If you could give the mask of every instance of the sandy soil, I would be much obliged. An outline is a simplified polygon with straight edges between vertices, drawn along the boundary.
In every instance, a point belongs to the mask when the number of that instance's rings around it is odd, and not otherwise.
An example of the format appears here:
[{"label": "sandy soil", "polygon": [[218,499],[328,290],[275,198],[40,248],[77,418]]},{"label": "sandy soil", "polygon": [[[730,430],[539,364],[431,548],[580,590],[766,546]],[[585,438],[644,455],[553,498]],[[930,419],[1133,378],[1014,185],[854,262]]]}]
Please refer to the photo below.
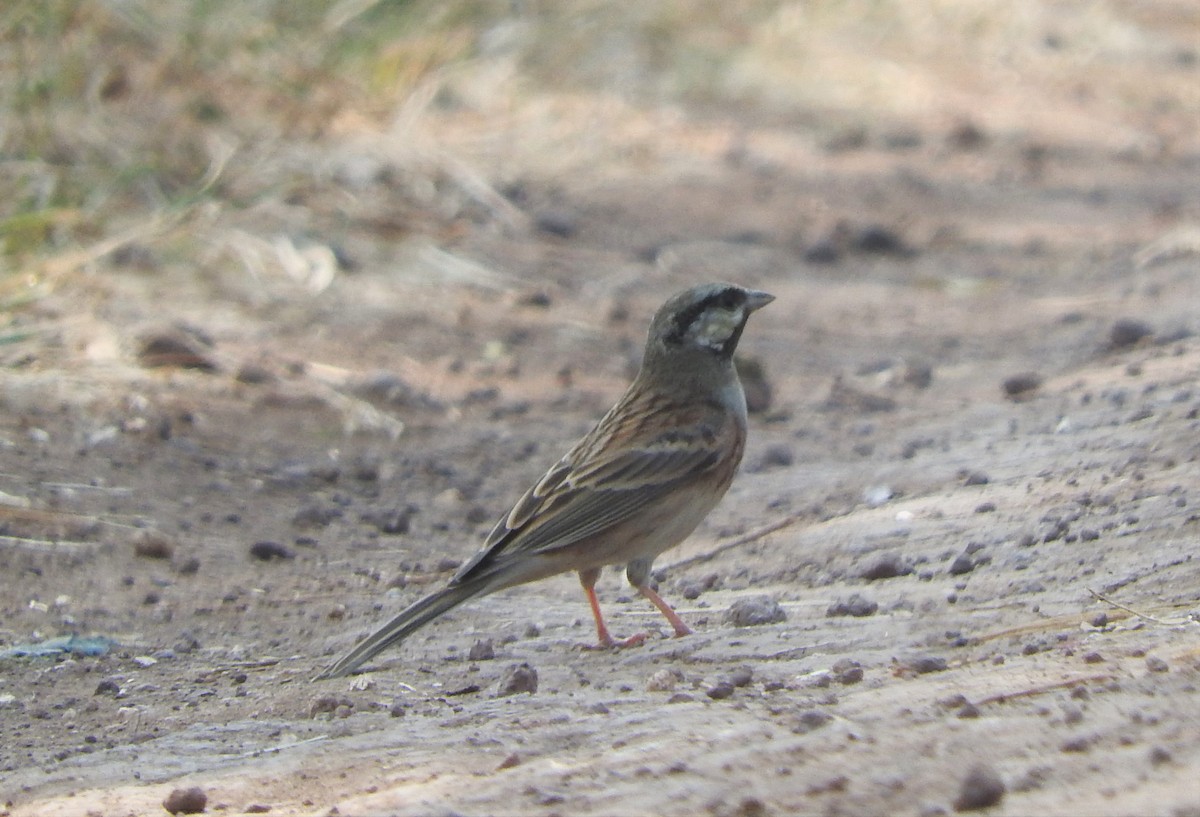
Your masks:
[{"label": "sandy soil", "polygon": [[[532,224],[523,230],[467,229],[432,248],[365,264],[313,297],[246,308],[206,297],[186,272],[120,276],[97,313],[81,318],[76,293],[61,292],[38,309],[72,318],[27,361],[10,351],[0,375],[0,569],[4,576],[2,647],[73,633],[114,639],[107,655],[3,659],[0,686],[2,815],[156,814],[172,789],[201,787],[211,814],[941,814],[979,806],[997,814],[1200,814],[1200,561],[1196,560],[1200,343],[1197,339],[1197,159],[1073,141],[1068,147],[972,137],[931,124],[907,138],[836,149],[793,136],[785,126],[708,123],[690,164],[508,191]],[[748,328],[742,351],[762,366],[772,399],[754,418],[745,466],[729,495],[688,543],[662,560],[661,588],[698,632],[678,641],[614,572],[600,588],[616,632],[650,631],[646,645],[613,653],[580,650],[593,635],[585,601],[569,575],[466,605],[354,678],[311,684],[312,674],[403,605],[446,579],[513,499],[621,393],[652,310],[672,291],[709,277],[736,280],[779,296]],[[726,617],[732,605],[763,595],[781,605],[786,621],[740,628]],[[149,364],[190,362],[178,345],[144,356],[144,340],[183,319],[196,331],[172,330],[210,370]],[[537,692],[498,695],[505,676],[520,663],[537,670]],[[445,251],[491,273],[449,285]],[[1009,396],[1004,382],[1031,373],[1041,385]]]}]

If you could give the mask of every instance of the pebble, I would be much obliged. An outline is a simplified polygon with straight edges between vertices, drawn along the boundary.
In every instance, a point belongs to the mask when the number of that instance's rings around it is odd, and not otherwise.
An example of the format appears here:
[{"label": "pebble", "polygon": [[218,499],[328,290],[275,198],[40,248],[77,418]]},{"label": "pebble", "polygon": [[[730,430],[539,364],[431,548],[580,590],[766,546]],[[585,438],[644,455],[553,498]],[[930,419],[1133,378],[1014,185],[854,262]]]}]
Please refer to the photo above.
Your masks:
[{"label": "pebble", "polygon": [[113,679],[103,679],[97,686],[93,694],[94,696],[103,695],[111,695],[115,697],[120,693],[121,689],[119,683]]},{"label": "pebble", "polygon": [[141,558],[158,559],[170,559],[174,551],[174,541],[167,535],[153,529],[146,529],[139,532],[134,541],[134,549],[135,555]]},{"label": "pebble", "polygon": [[680,670],[672,668],[673,669],[661,669],[656,672],[647,680],[646,687],[647,691],[656,692],[669,692],[675,689],[679,681],[683,680],[683,675]]},{"label": "pebble", "polygon": [[173,789],[162,804],[164,809],[171,814],[195,814],[204,812],[207,805],[207,794],[199,787],[192,787],[184,789]]},{"label": "pebble", "polygon": [[975,561],[969,556],[965,554],[960,554],[954,560],[948,570],[951,575],[961,575],[972,572],[976,566]]},{"label": "pebble", "polygon": [[1149,757],[1151,764],[1155,766],[1170,762],[1173,758],[1171,752],[1164,747],[1156,745],[1151,749]]},{"label": "pebble", "polygon": [[861,617],[871,616],[876,613],[879,606],[876,602],[856,593],[852,595],[847,599],[838,599],[826,609],[826,617],[832,617],[844,616]]},{"label": "pebble", "polygon": [[911,670],[917,674],[924,674],[934,672],[940,672],[948,669],[948,664],[945,658],[934,656],[918,656],[907,661],[905,665]]},{"label": "pebble", "polygon": [[707,688],[705,692],[708,697],[714,700],[720,700],[728,698],[733,695],[735,688],[733,684],[727,680],[720,680]]},{"label": "pebble", "polygon": [[468,654],[469,661],[483,661],[495,659],[496,655],[494,643],[493,639],[482,639],[475,642],[471,647]]},{"label": "pebble", "polygon": [[334,713],[341,707],[346,707],[353,708],[353,704],[348,698],[331,695],[326,695],[316,698],[310,708],[310,718],[314,718],[321,714],[330,714]]},{"label": "pebble", "polygon": [[1067,753],[1080,753],[1088,751],[1092,742],[1090,738],[1082,736],[1078,736],[1065,740],[1060,746],[1060,751]]},{"label": "pebble", "polygon": [[538,674],[535,668],[525,662],[517,664],[512,664],[505,671],[498,682],[497,695],[501,697],[509,696],[521,693],[536,694],[538,687]]},{"label": "pebble", "polygon": [[911,574],[914,570],[903,558],[896,554],[891,553],[881,555],[872,563],[860,571],[859,578],[869,581],[892,578]]},{"label": "pebble", "polygon": [[741,598],[734,602],[726,612],[724,617],[727,622],[738,627],[759,626],[781,622],[787,619],[785,611],[775,600],[765,595]]},{"label": "pebble", "polygon": [[804,734],[820,728],[832,721],[834,717],[827,713],[817,710],[808,710],[799,715],[792,731],[797,734]]},{"label": "pebble", "polygon": [[1147,668],[1150,672],[1157,673],[1164,673],[1169,672],[1169,664],[1164,660],[1155,656],[1148,656],[1145,660]]},{"label": "pebble", "polygon": [[748,686],[753,680],[753,669],[748,666],[742,666],[737,668],[729,675],[728,679],[733,686],[740,688]]},{"label": "pebble", "polygon": [[980,764],[975,766],[969,771],[961,784],[959,794],[953,805],[957,812],[978,810],[995,806],[1001,801],[1006,791],[1006,786],[997,772],[989,766]]},{"label": "pebble", "polygon": [[211,353],[212,342],[200,333],[180,328],[171,328],[155,331],[144,336],[139,341],[139,346],[136,353],[139,363],[145,368],[170,367],[188,368],[206,372],[215,372],[218,367]]},{"label": "pebble", "polygon": [[1043,380],[1040,374],[1027,372],[1008,377],[1002,382],[1001,387],[1005,396],[1011,399],[1022,399],[1029,396],[1042,385]]},{"label": "pebble", "polygon": [[295,557],[295,553],[288,547],[280,543],[272,541],[259,541],[250,546],[249,552],[252,557],[261,561],[269,561],[277,559],[291,559]]},{"label": "pebble", "polygon": [[831,672],[835,680],[844,685],[850,685],[861,682],[864,676],[863,668],[859,662],[846,658],[836,661],[831,668]]},{"label": "pebble", "polygon": [[1154,334],[1152,327],[1148,324],[1140,320],[1128,318],[1121,318],[1114,323],[1109,334],[1109,347],[1114,350],[1129,347]]}]

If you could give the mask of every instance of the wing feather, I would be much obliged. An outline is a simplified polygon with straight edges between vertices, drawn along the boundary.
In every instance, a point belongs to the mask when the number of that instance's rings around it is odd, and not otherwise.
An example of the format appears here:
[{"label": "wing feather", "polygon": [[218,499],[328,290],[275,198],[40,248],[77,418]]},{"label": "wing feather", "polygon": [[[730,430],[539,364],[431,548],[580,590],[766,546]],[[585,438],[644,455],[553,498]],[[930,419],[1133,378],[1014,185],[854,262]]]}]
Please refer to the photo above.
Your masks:
[{"label": "wing feather", "polygon": [[[638,407],[641,411],[620,410],[620,404],[585,438],[541,478],[492,529],[483,548],[454,578],[460,582],[486,571],[508,557],[540,552],[548,553],[576,543],[628,520],[660,497],[715,466],[719,460],[720,423],[730,421],[710,406],[649,404]],[[666,410],[693,422],[654,432],[646,415]]]}]

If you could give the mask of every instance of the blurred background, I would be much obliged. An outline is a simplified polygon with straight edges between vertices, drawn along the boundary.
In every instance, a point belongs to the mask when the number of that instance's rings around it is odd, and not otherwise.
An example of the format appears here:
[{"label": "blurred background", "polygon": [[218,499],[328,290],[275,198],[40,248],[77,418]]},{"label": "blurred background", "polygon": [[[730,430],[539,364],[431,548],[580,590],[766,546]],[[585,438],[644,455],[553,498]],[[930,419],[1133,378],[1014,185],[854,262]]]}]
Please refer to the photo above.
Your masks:
[{"label": "blurred background", "polygon": [[[832,157],[848,159],[858,180],[894,173],[897,162],[913,162],[985,185],[1039,177],[1054,161],[1179,162],[1195,170],[1200,104],[1200,7],[1189,0],[851,0],[619,3],[599,2],[368,2],[51,0],[6,3],[0,13],[0,351],[9,362],[31,353],[24,341],[69,330],[61,321],[24,310],[53,291],[69,290],[91,317],[120,323],[140,316],[112,299],[167,296],[180,317],[196,317],[215,298],[227,316],[315,296],[349,273],[390,271],[389,284],[569,285],[579,266],[530,248],[542,238],[581,238],[578,199],[623,179],[695,175],[730,166],[815,181]],[[828,238],[835,218],[817,185],[785,222],[736,217],[672,224],[656,236],[602,236],[583,243],[611,268],[610,251],[653,256],[663,241],[739,233],[804,252]],[[1004,151],[998,163],[971,158],[985,145]],[[642,221],[660,218],[646,200],[633,199]],[[917,241],[936,241],[932,225]]]}]

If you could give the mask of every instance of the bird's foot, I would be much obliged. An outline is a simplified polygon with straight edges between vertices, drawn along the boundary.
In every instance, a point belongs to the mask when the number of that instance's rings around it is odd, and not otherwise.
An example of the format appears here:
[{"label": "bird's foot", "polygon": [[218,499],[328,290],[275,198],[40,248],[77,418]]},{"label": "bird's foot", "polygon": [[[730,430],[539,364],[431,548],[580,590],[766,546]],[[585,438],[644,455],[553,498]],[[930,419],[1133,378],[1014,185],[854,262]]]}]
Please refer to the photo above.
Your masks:
[{"label": "bird's foot", "polygon": [[626,648],[640,646],[648,640],[648,633],[638,633],[627,638],[621,639],[615,639],[610,636],[601,640],[597,643],[593,645],[589,644],[581,645],[582,650],[595,651]]}]

